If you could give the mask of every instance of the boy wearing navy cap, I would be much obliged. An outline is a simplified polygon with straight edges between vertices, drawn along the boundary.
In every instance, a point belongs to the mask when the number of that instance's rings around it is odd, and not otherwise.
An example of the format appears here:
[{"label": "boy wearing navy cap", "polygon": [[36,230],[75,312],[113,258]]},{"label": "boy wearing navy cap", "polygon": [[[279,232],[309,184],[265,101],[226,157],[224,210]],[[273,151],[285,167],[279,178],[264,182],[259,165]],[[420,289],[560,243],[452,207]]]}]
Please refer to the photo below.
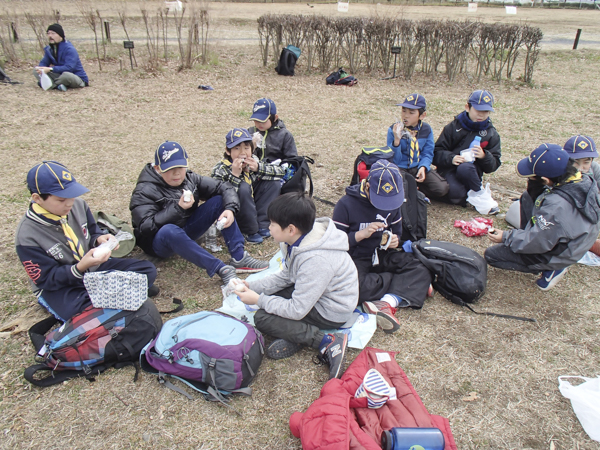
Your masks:
[{"label": "boy wearing navy cap", "polygon": [[285,174],[285,170],[279,166],[271,164],[265,161],[260,161],[258,157],[252,154],[252,137],[246,128],[236,128],[228,132],[226,139],[226,147],[223,159],[212,169],[211,176],[216,179],[228,182],[236,188],[240,202],[240,208],[236,216],[236,220],[241,231],[249,243],[258,244],[262,243],[263,239],[270,236],[267,209],[270,203],[280,194],[281,186],[280,180]]},{"label": "boy wearing navy cap", "polygon": [[256,147],[256,153],[259,159],[271,162],[297,156],[297,151],[294,139],[292,133],[287,129],[282,121],[277,114],[277,109],[274,101],[268,98],[261,98],[254,103],[253,108],[253,112],[249,120],[254,122],[254,127],[249,127],[249,134],[254,135],[257,131],[261,136],[261,142]]},{"label": "boy wearing navy cap", "polygon": [[489,232],[489,239],[498,245],[487,248],[484,255],[490,266],[533,274],[542,273],[536,284],[541,290],[548,290],[555,286],[565,274],[569,266],[580,260],[596,240],[600,227],[600,202],[596,183],[588,176],[583,176],[575,166],[568,153],[559,146],[552,144],[543,144],[517,164],[517,174],[528,179],[527,191],[521,196],[521,228],[507,231],[493,230]]},{"label": "boy wearing navy cap", "polygon": [[[244,249],[244,239],[234,219],[234,214],[239,210],[239,200],[233,186],[227,183],[199,175],[188,169],[188,154],[178,142],[168,141],[156,147],[154,165],[148,163],[141,172],[131,198],[130,209],[137,243],[146,253],[163,258],[176,254],[199,267],[205,269],[211,278],[217,273],[225,284],[236,277],[236,273],[250,273],[262,271],[268,267],[268,263],[254,259]],[[217,220],[222,221],[223,227],[221,231],[231,256],[228,266],[212,255],[195,242]]]},{"label": "boy wearing navy cap", "polygon": [[426,100],[422,95],[415,93],[405,98],[404,102],[395,106],[402,106],[401,121],[389,127],[387,137],[387,145],[395,151],[393,161],[403,173],[410,173],[416,180],[419,188],[425,195],[438,198],[446,195],[449,189],[447,181],[440,176],[431,166],[434,152],[434,139],[431,127],[423,121],[427,114],[426,109]]},{"label": "boy wearing navy cap", "polygon": [[596,182],[600,187],[600,165],[593,159],[598,157],[598,154],[594,140],[590,137],[581,135],[577,135],[570,138],[565,144],[563,148],[569,155],[572,160],[574,160],[574,165],[583,173],[589,174]]},{"label": "boy wearing navy cap", "polygon": [[[435,145],[433,162],[441,176],[445,177],[449,185],[448,199],[451,203],[466,206],[467,194],[470,190],[476,194],[482,190],[482,173],[493,173],[501,166],[501,144],[500,137],[492,124],[489,116],[494,110],[493,106],[494,98],[488,90],[476,90],[469,97],[464,111],[455,117],[454,121],[445,126]],[[470,163],[459,153],[468,148],[476,137],[481,138],[480,144],[473,147],[474,162]],[[488,214],[497,214],[500,210],[495,206]]]},{"label": "boy wearing navy cap", "polygon": [[29,208],[17,227],[15,242],[17,254],[30,278],[32,290],[37,297],[39,303],[56,317],[64,322],[91,305],[90,298],[83,282],[83,277],[86,272],[115,270],[120,271],[132,271],[146,275],[148,279],[148,286],[152,286],[156,276],[156,269],[151,262],[131,259],[109,259],[111,251],[95,258],[93,249],[110,239],[110,235],[104,235],[97,225],[86,202],[78,197],[90,191],[77,182],[69,170],[61,164],[54,161],[45,161],[31,168],[27,176],[27,184],[32,196]]},{"label": "boy wearing navy cap", "polygon": [[378,325],[387,333],[394,333],[400,326],[395,314],[398,307],[406,307],[421,308],[428,293],[432,279],[429,270],[413,256],[410,241],[402,242],[398,239],[402,233],[402,220],[401,207],[404,201],[403,179],[398,167],[386,160],[380,160],[371,166],[368,177],[359,184],[347,187],[345,195],[339,200],[334,209],[333,220],[337,227],[348,235],[349,245],[349,253],[357,267],[359,280],[359,302],[367,312],[377,315]]}]

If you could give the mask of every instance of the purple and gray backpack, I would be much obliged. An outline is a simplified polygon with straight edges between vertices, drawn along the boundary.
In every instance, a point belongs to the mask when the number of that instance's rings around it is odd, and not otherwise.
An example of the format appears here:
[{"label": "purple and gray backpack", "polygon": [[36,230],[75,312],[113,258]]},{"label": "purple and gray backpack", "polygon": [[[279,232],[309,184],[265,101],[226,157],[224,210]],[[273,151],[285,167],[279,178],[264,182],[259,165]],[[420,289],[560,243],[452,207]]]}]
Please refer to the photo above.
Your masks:
[{"label": "purple and gray backpack", "polygon": [[140,356],[140,364],[144,370],[157,374],[160,383],[192,399],[188,393],[169,382],[167,378],[175,378],[204,394],[207,400],[227,403],[227,397],[231,394],[251,395],[251,391],[248,387],[253,380],[261,364],[264,353],[264,340],[262,334],[251,325],[235,318],[215,311],[202,311],[197,313],[178,317],[166,322],[158,336],[143,349]]}]

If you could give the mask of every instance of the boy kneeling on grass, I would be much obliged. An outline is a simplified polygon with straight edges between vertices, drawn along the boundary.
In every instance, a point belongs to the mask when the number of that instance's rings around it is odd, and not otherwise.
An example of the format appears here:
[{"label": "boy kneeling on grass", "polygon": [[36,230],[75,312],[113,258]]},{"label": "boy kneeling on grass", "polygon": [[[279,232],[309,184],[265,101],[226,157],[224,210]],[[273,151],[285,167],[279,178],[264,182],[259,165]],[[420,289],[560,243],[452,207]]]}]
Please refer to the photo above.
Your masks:
[{"label": "boy kneeling on grass", "polygon": [[[156,269],[151,262],[132,259],[110,259],[111,251],[104,253],[100,256],[94,256],[94,248],[110,239],[110,235],[106,235],[99,229],[87,204],[80,196],[90,191],[78,183],[66,167],[54,161],[45,161],[31,168],[27,176],[27,185],[32,195],[29,207],[17,228],[15,240],[17,254],[31,280],[32,289],[40,304],[56,317],[65,322],[91,305],[90,298],[83,281],[85,272],[102,271],[119,271],[136,272],[147,276],[150,296],[158,294],[158,288],[152,286],[156,276]],[[153,303],[151,307],[156,311]]]},{"label": "boy kneeling on grass", "polygon": [[521,212],[521,228],[507,231],[490,230],[489,235],[490,240],[498,245],[487,248],[484,255],[488,265],[504,269],[535,274],[542,273],[536,284],[541,290],[548,290],[555,286],[565,274],[569,266],[578,262],[591,247],[595,241],[600,229],[600,203],[597,186],[590,176],[581,174],[567,152],[558,145],[550,144],[542,144],[527,158],[522,159],[517,165],[517,172],[520,176],[528,178],[527,191],[523,193],[520,200]]},{"label": "boy kneeling on grass", "polygon": [[331,219],[321,217],[315,221],[316,211],[314,203],[302,193],[293,192],[280,196],[271,203],[268,209],[269,229],[275,241],[279,243],[284,259],[282,270],[262,279],[244,282],[248,289],[237,293],[244,304],[260,306],[254,318],[256,327],[263,333],[278,338],[267,348],[267,356],[276,359],[286,358],[297,352],[305,345],[318,350],[318,359],[330,366],[330,378],[340,378],[349,335],[342,333],[326,334],[320,330],[338,329],[350,319],[358,302],[358,281],[356,269],[348,253],[348,240],[345,234],[337,230]]}]

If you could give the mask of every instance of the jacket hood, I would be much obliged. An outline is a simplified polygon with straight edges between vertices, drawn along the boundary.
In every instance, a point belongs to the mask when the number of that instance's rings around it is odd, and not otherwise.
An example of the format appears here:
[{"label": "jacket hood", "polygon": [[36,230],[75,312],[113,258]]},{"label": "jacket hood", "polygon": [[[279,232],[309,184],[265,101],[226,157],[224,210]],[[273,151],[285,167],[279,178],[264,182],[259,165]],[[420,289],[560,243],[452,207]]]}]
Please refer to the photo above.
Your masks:
[{"label": "jacket hood", "polygon": [[359,199],[364,202],[365,202],[370,205],[372,205],[370,201],[362,191],[361,192],[362,183],[359,183],[359,184],[348,186],[345,191],[347,196]]},{"label": "jacket hood", "polygon": [[570,183],[554,188],[553,191],[568,201],[587,219],[592,223],[597,223],[600,219],[600,200],[598,194],[598,187],[589,175],[583,173],[581,181],[574,183]]},{"label": "jacket hood", "polygon": [[277,129],[285,129],[286,127],[284,123],[281,119],[278,119],[271,127],[268,131],[271,131]]},{"label": "jacket hood", "polygon": [[[312,230],[307,234],[298,247],[294,247],[292,251],[296,256],[316,249],[323,250],[347,252],[349,249],[349,242],[346,234],[336,228],[332,220],[328,218],[317,218]],[[284,255],[287,250],[287,244],[282,244]]]}]

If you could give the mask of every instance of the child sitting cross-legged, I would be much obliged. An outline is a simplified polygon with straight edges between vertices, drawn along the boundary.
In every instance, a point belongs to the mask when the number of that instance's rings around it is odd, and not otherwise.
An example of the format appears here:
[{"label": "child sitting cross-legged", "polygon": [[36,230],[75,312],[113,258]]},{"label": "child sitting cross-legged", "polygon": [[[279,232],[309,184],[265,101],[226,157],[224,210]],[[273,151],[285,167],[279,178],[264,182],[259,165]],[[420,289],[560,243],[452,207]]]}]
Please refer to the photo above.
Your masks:
[{"label": "child sitting cross-legged", "polygon": [[228,132],[226,139],[226,148],[223,159],[212,169],[211,176],[216,179],[228,182],[236,188],[240,202],[240,208],[236,216],[236,220],[241,231],[245,236],[248,243],[261,244],[263,239],[270,236],[267,209],[270,203],[280,194],[281,186],[280,180],[285,174],[285,170],[279,166],[271,164],[265,160],[261,161],[253,153],[252,137],[245,128],[236,128]]},{"label": "child sitting cross-legged", "polygon": [[262,279],[244,282],[247,290],[237,293],[244,304],[260,306],[254,318],[256,326],[262,333],[278,338],[267,348],[267,355],[275,360],[291,356],[305,346],[318,350],[318,358],[329,365],[331,378],[340,378],[349,335],[342,333],[327,334],[321,330],[338,329],[350,319],[357,304],[358,296],[358,281],[356,269],[348,253],[348,240],[345,233],[339,231],[329,218],[320,218],[315,221],[316,210],[313,201],[302,193],[294,192],[277,197],[268,208],[271,235],[279,244],[284,257],[283,270]]}]

